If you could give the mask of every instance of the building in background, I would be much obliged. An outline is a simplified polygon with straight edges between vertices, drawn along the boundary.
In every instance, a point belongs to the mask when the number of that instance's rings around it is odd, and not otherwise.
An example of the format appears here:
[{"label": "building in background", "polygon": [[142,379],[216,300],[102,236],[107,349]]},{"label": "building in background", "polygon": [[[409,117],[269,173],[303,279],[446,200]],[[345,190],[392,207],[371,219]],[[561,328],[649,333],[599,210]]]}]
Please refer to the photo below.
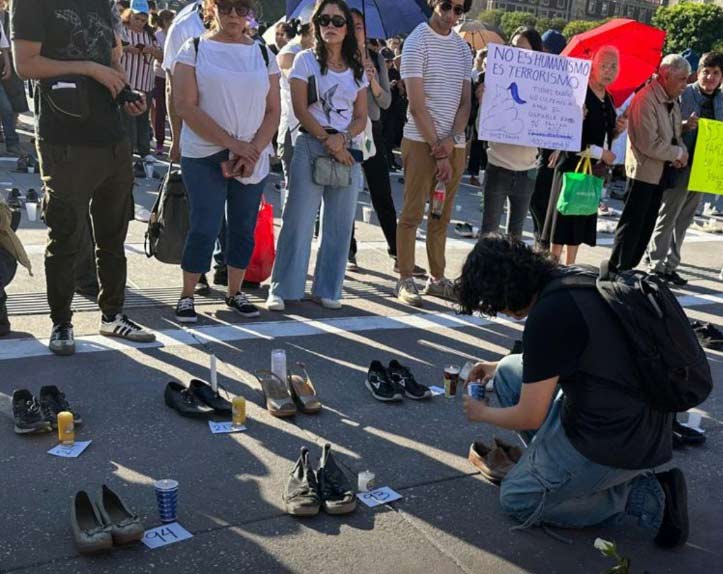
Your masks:
[{"label": "building in background", "polygon": [[[488,0],[485,9],[498,9],[509,11],[529,12],[539,17],[558,18],[564,18],[569,21],[574,20],[599,20],[612,17],[633,19],[649,24],[656,10],[661,4],[660,0],[519,0]],[[723,0],[715,0],[715,2],[723,2]],[[673,2],[678,0],[669,0]]]}]

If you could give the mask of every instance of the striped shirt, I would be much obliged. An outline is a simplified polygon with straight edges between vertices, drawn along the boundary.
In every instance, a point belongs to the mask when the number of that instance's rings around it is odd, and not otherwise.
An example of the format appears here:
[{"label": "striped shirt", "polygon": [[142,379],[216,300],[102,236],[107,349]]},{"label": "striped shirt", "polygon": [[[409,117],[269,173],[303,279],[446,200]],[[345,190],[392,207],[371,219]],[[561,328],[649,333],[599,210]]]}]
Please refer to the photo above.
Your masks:
[{"label": "striped shirt", "polygon": [[[131,88],[146,93],[151,91],[154,86],[154,77],[155,77],[153,65],[154,58],[149,54],[132,54],[124,52],[121,61],[129,81]],[[122,41],[127,43],[131,46],[136,46],[142,44],[149,47],[158,44],[152,34],[145,30],[139,33],[133,31],[127,26],[123,26]]]},{"label": "striped shirt", "polygon": [[[402,55],[401,72],[402,79],[415,78],[423,78],[426,101],[426,107],[432,116],[438,137],[442,138],[452,135],[454,121],[462,99],[463,89],[471,89],[466,82],[470,82],[473,59],[469,46],[454,30],[446,36],[439,35],[426,22],[419,25],[410,35],[405,42]],[[410,140],[424,142],[424,138],[418,129],[410,110],[404,130],[404,137]]]}]

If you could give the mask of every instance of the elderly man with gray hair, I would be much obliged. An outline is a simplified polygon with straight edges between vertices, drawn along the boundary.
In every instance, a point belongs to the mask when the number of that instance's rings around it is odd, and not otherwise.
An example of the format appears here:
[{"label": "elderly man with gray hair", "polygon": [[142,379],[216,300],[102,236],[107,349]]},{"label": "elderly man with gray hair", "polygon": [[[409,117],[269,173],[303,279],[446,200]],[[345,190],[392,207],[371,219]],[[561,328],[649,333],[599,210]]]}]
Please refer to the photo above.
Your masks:
[{"label": "elderly man with gray hair", "polygon": [[626,160],[626,172],[628,179],[628,191],[623,211],[616,230],[612,254],[609,261],[611,269],[620,271],[633,269],[640,263],[652,234],[661,203],[663,190],[671,187],[678,171],[688,165],[688,151],[682,140],[682,131],[697,128],[697,117],[693,114],[686,121],[682,120],[678,99],[686,88],[691,69],[689,64],[681,55],[667,55],[661,62],[658,75],[633,98],[628,111],[628,136]]}]

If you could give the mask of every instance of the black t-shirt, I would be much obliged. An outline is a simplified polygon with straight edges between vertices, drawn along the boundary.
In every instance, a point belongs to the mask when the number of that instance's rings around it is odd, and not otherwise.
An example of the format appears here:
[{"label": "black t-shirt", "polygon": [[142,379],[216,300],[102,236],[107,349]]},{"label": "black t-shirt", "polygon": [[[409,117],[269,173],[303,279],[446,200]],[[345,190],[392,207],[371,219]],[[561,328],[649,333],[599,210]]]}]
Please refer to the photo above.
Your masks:
[{"label": "black t-shirt", "polygon": [[[115,39],[116,17],[110,0],[17,0],[12,2],[11,25],[13,39],[42,43],[41,55],[54,60],[77,61],[91,61],[110,67]],[[87,77],[91,117],[85,122],[58,113],[48,106],[39,89],[35,91],[35,109],[37,120],[37,135],[39,139],[54,144],[100,146],[111,145],[118,142],[124,134],[120,108],[113,100],[111,93],[104,86]]]},{"label": "black t-shirt", "polygon": [[[653,411],[641,397],[635,387],[634,362],[625,342],[625,336],[613,313],[594,289],[577,289],[574,298],[570,290],[560,290],[545,295],[532,308],[526,322],[523,337],[523,384],[531,384],[558,376],[564,395],[561,419],[566,435],[577,450],[593,462],[619,468],[632,469],[651,468],[668,461],[671,456],[671,415]],[[586,321],[579,304],[582,300],[588,319],[594,318],[594,322]],[[589,325],[594,325],[595,333],[591,333]]]}]

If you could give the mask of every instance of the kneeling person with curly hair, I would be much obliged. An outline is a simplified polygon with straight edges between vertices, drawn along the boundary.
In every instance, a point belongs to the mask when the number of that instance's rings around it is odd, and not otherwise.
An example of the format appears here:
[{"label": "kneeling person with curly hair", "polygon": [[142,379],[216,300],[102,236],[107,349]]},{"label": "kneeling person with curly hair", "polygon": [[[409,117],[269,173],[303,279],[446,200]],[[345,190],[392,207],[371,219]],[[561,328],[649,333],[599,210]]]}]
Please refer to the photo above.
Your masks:
[{"label": "kneeling person with curly hair", "polygon": [[639,394],[635,365],[621,325],[596,289],[564,287],[555,279],[580,270],[558,266],[548,255],[536,252],[518,240],[493,235],[482,238],[468,257],[456,286],[463,313],[479,312],[492,317],[499,313],[526,320],[523,336],[523,355],[509,355],[497,363],[481,362],[473,370],[469,380],[492,379],[500,405],[498,409],[465,396],[465,409],[468,419],[517,431],[529,447],[501,484],[500,501],[504,511],[527,527],[542,524],[570,528],[617,524],[630,517],[656,534],[655,542],[663,548],[684,545],[688,536],[687,496],[684,476],[678,468],[654,475],[652,469],[669,461],[672,456],[671,433],[672,415],[653,410]]}]

